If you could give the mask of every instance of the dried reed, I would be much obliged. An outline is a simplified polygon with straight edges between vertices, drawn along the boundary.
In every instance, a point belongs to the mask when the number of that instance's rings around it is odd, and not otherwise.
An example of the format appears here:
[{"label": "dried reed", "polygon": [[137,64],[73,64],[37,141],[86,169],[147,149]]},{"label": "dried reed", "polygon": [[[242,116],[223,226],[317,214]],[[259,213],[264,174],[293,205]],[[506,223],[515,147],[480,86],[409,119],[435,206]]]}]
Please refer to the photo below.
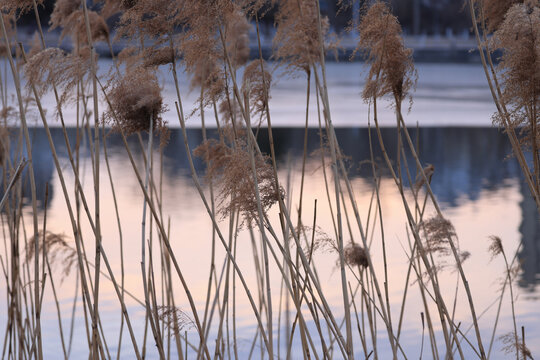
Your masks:
[{"label": "dried reed", "polygon": [[269,157],[257,156],[255,160],[256,172],[256,182],[251,173],[250,156],[245,144],[238,141],[233,148],[213,140],[209,140],[193,150],[195,155],[202,158],[207,164],[207,177],[218,182],[220,189],[218,197],[218,213],[224,218],[238,211],[242,213],[247,224],[251,225],[254,220],[258,218],[258,202],[255,195],[254,188],[256,183],[260,196],[260,205],[265,212],[283,196],[283,190],[276,190],[273,180],[273,171],[271,166],[268,162]]},{"label": "dried reed", "polygon": [[[27,148],[31,149],[25,115],[29,105],[38,107],[71,221],[75,248],[71,247],[64,236],[46,231],[46,215],[39,233],[32,160],[29,173],[32,190],[34,234],[26,241],[23,208],[18,175],[14,175],[1,204],[12,252],[0,257],[9,288],[8,321],[4,343],[9,358],[42,358],[41,305],[50,283],[55,297],[64,357],[69,358],[72,348],[64,343],[60,308],[51,271],[45,272],[46,261],[78,266],[76,293],[73,309],[82,307],[90,358],[119,358],[123,327],[126,323],[136,359],[153,356],[147,334],[151,334],[161,358],[174,357],[171,341],[176,341],[176,355],[183,360],[195,354],[198,359],[223,358],[239,358],[236,309],[239,296],[247,296],[257,323],[249,356],[256,355],[256,343],[260,343],[260,357],[292,357],[300,353],[306,358],[355,358],[354,343],[360,337],[365,357],[382,357],[379,327],[385,328],[393,357],[407,356],[400,339],[411,272],[415,271],[424,311],[433,358],[438,358],[441,349],[450,358],[457,351],[462,359],[465,342],[479,358],[485,358],[471,293],[461,265],[471,253],[458,249],[456,230],[442,214],[429,183],[435,167],[422,165],[401,114],[402,101],[409,98],[417,80],[410,51],[404,47],[399,24],[385,3],[375,2],[361,19],[359,48],[366,52],[370,70],[362,97],[373,105],[380,146],[403,202],[412,239],[397,333],[392,322],[385,229],[379,178],[370,142],[374,186],[365,224],[348,173],[349,169],[333,128],[324,58],[328,49],[328,21],[321,17],[317,0],[282,0],[276,8],[277,32],[274,55],[289,72],[300,71],[307,75],[306,125],[299,205],[293,219],[293,187],[283,190],[278,174],[269,104],[273,70],[263,61],[258,20],[275,1],[185,0],[102,0],[91,10],[88,2],[57,0],[50,26],[62,28],[62,37],[70,36],[76,48],[71,54],[55,48],[46,48],[40,25],[36,45],[24,68],[32,98],[23,96],[10,46],[3,46],[3,53],[10,61],[20,109],[15,113],[3,95],[0,134],[0,161],[6,175],[17,163],[24,167],[21,150],[11,146],[5,126],[14,115],[21,120]],[[178,99],[176,106],[192,177],[212,223],[212,251],[203,322],[199,318],[199,306],[183,276],[165,221],[164,197],[154,173],[153,134],[167,129],[161,115],[166,110],[157,73],[158,66],[170,64]],[[504,49],[499,71],[501,89],[493,88],[500,110],[495,119],[509,130],[522,130],[519,149],[537,149],[539,137],[536,128],[538,94],[536,70],[538,2],[477,0],[485,9],[486,29],[495,33],[488,46]],[[101,241],[100,160],[104,155],[114,199],[120,242],[123,249],[121,216],[116,197],[106,144],[101,155],[105,124],[119,132],[144,199],[141,235],[143,280],[146,312],[144,339],[139,347],[125,301],[123,252],[121,256],[122,282],[118,283]],[[316,203],[312,227],[303,225],[302,209],[311,80],[314,80],[321,137],[321,159],[334,234],[330,236],[317,226]],[[191,79],[191,89],[200,88],[198,104],[203,130],[203,141],[193,152],[205,162],[211,200],[201,187],[189,147],[176,68],[178,59]],[[322,285],[315,253],[328,247],[338,252],[344,316],[340,324]],[[102,328],[100,303],[101,273],[113,283],[122,314],[117,351],[114,355]],[[398,126],[397,174],[380,136],[376,103],[382,97],[392,97]],[[117,30],[117,38],[129,44],[115,62],[115,74],[103,88],[92,43],[105,40],[113,51],[108,32]],[[61,166],[41,98],[52,87],[71,168]],[[507,350],[533,358],[517,333],[512,286],[518,267],[508,263],[500,238],[493,237],[490,251],[505,258],[506,270],[505,284],[509,282],[515,331],[504,338]],[[453,255],[460,274],[454,296],[454,312],[446,306],[440,270],[445,266],[434,255]],[[255,266],[255,286],[248,286],[236,249],[238,234],[247,223],[250,234]],[[11,44],[13,33],[6,27],[15,17],[33,8],[39,22],[38,0],[0,1],[0,6],[11,17],[1,17],[4,44]],[[459,284],[465,286],[478,343],[473,345],[454,316]],[[87,146],[92,155],[93,214],[79,174],[80,146]],[[77,132],[83,134],[72,149],[62,115],[68,99],[77,109]],[[267,121],[271,156],[261,153],[251,116]],[[83,210],[95,240],[95,264],[90,264],[83,238],[88,238],[80,220]],[[172,272],[176,271],[191,310],[189,315],[176,306]],[[125,136],[137,133],[147,176],[143,177]],[[208,139],[204,121],[204,108],[213,108],[220,140]],[[249,62],[251,19],[255,21],[260,58]],[[273,266],[278,266],[281,283],[278,323],[275,327],[276,289],[272,289]],[[215,240],[219,239],[226,254],[221,270],[216,265]],[[330,154],[336,199],[330,196],[326,154]],[[109,108],[101,115],[98,100],[98,83]],[[407,150],[412,154],[418,177],[408,171]],[[105,20],[117,13],[120,22],[110,31]],[[65,177],[74,176],[75,206]],[[429,219],[425,215],[428,199],[437,212]],[[140,131],[150,132],[146,155]],[[276,203],[280,206],[277,224],[269,209]],[[373,257],[373,246],[382,246],[382,259]],[[411,189],[405,187],[401,170],[402,160]],[[198,332],[198,344],[186,333],[193,328]],[[25,259],[19,262],[17,252],[24,242]],[[534,164],[535,182],[539,179],[540,162]],[[436,324],[432,304],[436,305],[441,324]],[[88,122],[92,114],[95,120],[93,135]],[[439,326],[445,343],[437,344]],[[379,266],[384,269],[384,279],[379,283]],[[228,240],[221,228],[229,224]],[[17,160],[11,158],[11,151],[19,151]],[[239,278],[243,295],[235,288]],[[81,294],[83,306],[74,305]],[[352,332],[355,317],[358,334]],[[19,285],[33,282],[32,289]],[[323,121],[327,142],[323,144]],[[380,232],[380,243],[372,242]],[[157,245],[162,252],[154,256]],[[241,84],[236,78],[243,72]],[[106,273],[99,266],[104,261]]]},{"label": "dried reed", "polygon": [[161,89],[156,76],[154,73],[145,68],[134,68],[129,70],[126,74],[120,78],[114,78],[110,89],[108,95],[110,103],[110,108],[105,114],[106,121],[119,131],[121,129],[127,135],[142,131],[148,131],[151,123],[154,130],[161,132],[165,131],[165,123],[160,115],[166,110],[161,94]]}]

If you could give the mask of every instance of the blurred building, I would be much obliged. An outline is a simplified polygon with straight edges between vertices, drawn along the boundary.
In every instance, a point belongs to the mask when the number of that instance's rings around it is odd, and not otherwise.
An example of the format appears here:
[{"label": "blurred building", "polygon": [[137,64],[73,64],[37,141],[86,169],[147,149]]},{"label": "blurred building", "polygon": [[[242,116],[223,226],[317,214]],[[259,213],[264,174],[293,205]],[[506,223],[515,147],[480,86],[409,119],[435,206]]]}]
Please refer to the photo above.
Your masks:
[{"label": "blurred building", "polygon": [[[411,35],[454,35],[467,32],[470,25],[470,18],[465,1],[451,0],[382,0],[389,3],[394,13],[399,19],[406,34]],[[375,0],[319,0],[322,13],[328,16],[333,29],[337,32],[341,32],[356,19],[362,8]],[[41,19],[44,26],[48,24],[49,18],[54,6],[55,0],[45,0],[40,10]],[[31,13],[19,18],[19,24],[25,26],[31,26],[35,24],[35,16]],[[265,23],[273,24],[273,16],[275,9],[265,9],[266,16]]]}]

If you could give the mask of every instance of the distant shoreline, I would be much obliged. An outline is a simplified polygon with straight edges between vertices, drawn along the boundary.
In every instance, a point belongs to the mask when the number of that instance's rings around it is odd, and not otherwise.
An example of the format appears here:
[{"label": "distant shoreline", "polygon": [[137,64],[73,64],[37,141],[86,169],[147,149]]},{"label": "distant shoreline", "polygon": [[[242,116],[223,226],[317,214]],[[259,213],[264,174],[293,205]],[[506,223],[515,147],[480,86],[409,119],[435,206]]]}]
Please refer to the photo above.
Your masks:
[{"label": "distant shoreline", "polygon": [[[413,57],[415,62],[422,63],[480,63],[481,61],[474,38],[461,36],[408,36],[404,35],[404,41],[406,46],[413,49]],[[340,47],[337,53],[331,51],[327,55],[327,61],[353,61],[362,62],[362,57],[359,52],[352,58],[355,52],[356,42],[352,36],[346,35],[341,38],[340,43]],[[72,46],[69,39],[64,39],[60,42],[60,31],[56,30],[50,31],[45,30],[45,41],[49,47],[59,47],[67,51],[72,51]],[[33,36],[35,32],[33,28],[24,28],[19,28],[18,39],[27,49],[31,46]],[[263,59],[270,59],[272,55],[272,36],[264,36],[261,38]],[[109,48],[105,43],[95,43],[96,50],[101,57],[110,58],[111,56]],[[127,45],[121,41],[117,41],[112,44],[112,48],[115,56]],[[250,52],[251,59],[259,57],[259,50],[256,44],[256,39],[252,39],[252,45]],[[494,59],[499,58],[496,53]]]}]

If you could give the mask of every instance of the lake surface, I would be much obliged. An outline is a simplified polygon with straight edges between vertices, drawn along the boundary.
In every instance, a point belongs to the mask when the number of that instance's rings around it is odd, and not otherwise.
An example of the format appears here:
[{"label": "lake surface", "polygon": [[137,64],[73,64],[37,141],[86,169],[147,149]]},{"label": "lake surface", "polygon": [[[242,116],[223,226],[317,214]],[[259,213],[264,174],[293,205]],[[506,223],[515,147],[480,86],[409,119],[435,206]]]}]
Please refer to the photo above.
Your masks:
[{"label": "lake surface", "polygon": [[[508,158],[511,148],[504,134],[493,128],[455,128],[438,127],[419,129],[419,149],[423,162],[435,165],[432,187],[443,208],[443,212],[456,228],[461,249],[471,252],[471,258],[464,263],[478,312],[486,311],[480,322],[485,341],[489,343],[501,281],[504,275],[504,264],[500,258],[492,259],[488,251],[490,235],[500,236],[510,259],[514,253],[522,264],[515,286],[518,326],[525,326],[529,347],[534,355],[540,352],[540,345],[532,340],[540,337],[540,292],[540,232],[536,209],[521,178],[519,169],[514,159]],[[163,213],[171,222],[171,241],[197,304],[203,309],[208,275],[212,226],[190,176],[180,130],[173,130],[169,143],[163,150]],[[126,288],[139,299],[143,299],[139,262],[140,221],[142,209],[142,195],[120,139],[117,135],[111,135],[107,143],[121,216],[126,260]],[[408,262],[403,249],[408,249],[405,215],[399,194],[388,173],[383,171],[380,191],[389,263],[389,282],[392,313],[397,317],[404,288]],[[39,195],[43,201],[45,184],[49,183],[50,202],[47,211],[47,228],[53,232],[65,234],[72,239],[66,208],[43,129],[35,127],[32,131]],[[344,153],[348,156],[349,172],[357,201],[364,220],[374,190],[371,167],[360,162],[369,158],[368,128],[338,128],[337,136]],[[318,130],[310,129],[309,139],[304,202],[304,219],[313,219],[313,201],[318,200],[317,225],[328,234],[333,234],[319,155],[315,153],[319,146]],[[298,197],[302,156],[302,128],[280,128],[274,130],[280,176],[292,200],[291,208],[295,208]],[[410,285],[401,341],[411,359],[419,356],[421,335],[420,314],[422,308],[417,285]],[[104,247],[110,259],[120,259],[118,233],[107,175],[103,170],[101,207]],[[315,253],[319,276],[333,306],[340,315],[339,271],[335,267],[336,255],[327,251]],[[251,348],[255,323],[247,300],[239,289],[236,307],[240,357],[247,358]],[[110,284],[103,279],[101,292],[100,311],[108,338],[116,340],[120,321],[116,297]],[[249,284],[256,288],[256,278],[253,271],[253,257],[248,230],[240,231],[238,242],[238,259]],[[59,345],[55,309],[49,292],[45,304],[46,351],[52,354]],[[63,310],[70,315],[75,285],[73,273],[58,285]],[[80,358],[87,355],[86,341],[78,342],[77,336],[85,336],[80,307],[76,315],[76,334],[72,357]],[[470,326],[468,307],[461,287],[455,315],[464,329]],[[129,310],[141,339],[145,309],[128,297]],[[505,297],[497,336],[512,330],[509,300]],[[456,273],[451,270],[441,272],[442,282],[449,285],[442,291],[452,300],[455,289]],[[81,171],[86,181],[85,191],[92,194],[90,158],[83,154]],[[53,129],[53,136],[65,169],[69,167],[60,129]],[[390,154],[395,153],[396,129],[383,129],[383,137]],[[275,267],[271,281],[275,305],[279,303],[281,277]],[[378,270],[382,270],[380,245],[375,231],[371,252]],[[203,140],[201,130],[191,129],[188,133],[189,144],[194,147]],[[131,137],[130,142],[140,168],[144,165],[136,137]],[[383,340],[386,336],[380,323],[380,359],[390,356]],[[492,359],[502,359],[501,344],[498,340],[494,345]],[[188,304],[179,287],[177,305],[187,309]],[[260,136],[261,150],[269,152],[267,140],[263,129]],[[130,358],[128,337],[124,337],[123,358]],[[91,253],[93,241],[88,228],[87,250]],[[199,160],[196,167],[200,175],[204,175],[204,166]],[[218,249],[218,265],[224,260],[224,252]],[[69,129],[70,141],[75,142],[75,129]],[[116,275],[121,272],[117,261],[112,264]],[[359,357],[363,357],[359,341],[355,348]],[[195,341],[196,333],[192,328],[187,335]],[[68,184],[73,184],[73,179],[66,170]],[[157,358],[150,345],[149,358]],[[114,340],[109,345],[113,353],[116,345]],[[219,225],[227,230],[227,220]],[[416,129],[411,129],[413,138],[417,136]],[[295,352],[293,358],[300,358],[301,354]],[[254,358],[259,358],[261,353],[255,352]],[[270,211],[275,220],[275,211]],[[45,209],[41,207],[41,218]]]},{"label": "lake surface", "polygon": [[[417,123],[421,126],[491,126],[491,115],[496,111],[481,64],[435,64],[423,63],[416,65],[418,80],[416,90],[413,94],[413,104],[406,120],[411,127]],[[336,127],[366,127],[368,123],[369,106],[362,99],[361,95],[368,69],[362,62],[344,63],[329,62],[327,66],[327,79],[329,91],[332,119]],[[274,63],[270,63],[273,78],[270,103],[272,125],[276,127],[303,127],[305,122],[306,95],[307,81],[305,75],[299,74],[292,78]],[[164,103],[170,109],[162,116],[171,127],[180,127],[175,109],[176,93],[170,70],[165,66],[160,69]],[[189,77],[179,69],[179,84],[185,113],[190,114],[197,108],[199,92],[191,89]],[[389,103],[381,101],[379,108],[379,121],[382,126],[395,126],[395,117]],[[317,127],[317,107],[313,79],[312,79],[310,109],[310,126]],[[63,109],[67,126],[76,126],[76,107],[67,107]],[[111,62],[105,59],[99,62],[100,71],[104,76],[110,70]],[[213,110],[208,108],[205,112],[207,126],[215,127]],[[186,120],[187,127],[200,127],[200,120],[198,114]],[[54,98],[52,94],[44,96],[44,102],[52,114],[54,110]],[[58,121],[50,120],[50,126],[60,126]],[[38,117],[33,116],[36,125],[41,126]],[[102,100],[100,109],[106,109],[106,103]],[[237,77],[240,84],[243,74],[239,72]]]}]

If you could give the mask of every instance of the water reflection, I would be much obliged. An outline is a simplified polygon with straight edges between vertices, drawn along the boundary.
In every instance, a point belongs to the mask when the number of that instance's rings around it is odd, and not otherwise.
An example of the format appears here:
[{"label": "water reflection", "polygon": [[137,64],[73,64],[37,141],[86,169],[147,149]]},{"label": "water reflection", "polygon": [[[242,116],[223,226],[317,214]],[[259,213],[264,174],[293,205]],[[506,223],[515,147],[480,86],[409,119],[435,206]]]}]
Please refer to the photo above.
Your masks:
[{"label": "water reflection", "polygon": [[[417,142],[419,151],[424,164],[433,164],[436,170],[432,180],[432,189],[445,208],[457,208],[464,199],[474,202],[484,192],[496,194],[497,190],[518,184],[523,199],[520,204],[522,222],[519,230],[523,243],[522,249],[518,255],[522,263],[523,271],[519,282],[520,286],[534,289],[535,284],[540,283],[540,227],[537,210],[528,193],[528,189],[521,179],[521,173],[515,160],[507,158],[511,151],[511,147],[505,135],[493,128],[420,128],[419,130],[411,129],[411,135]],[[350,177],[371,180],[371,167],[358,165],[363,161],[370,158],[368,135],[368,128],[337,128],[336,132],[344,154],[350,157]],[[51,183],[56,172],[44,129],[31,129],[38,202],[42,209],[45,196],[45,183]],[[189,184],[189,171],[181,131],[172,129],[168,145],[163,149],[164,161],[164,176],[166,182],[182,177]],[[304,130],[299,128],[274,129],[276,153],[279,166],[285,167],[287,163],[300,163],[302,158]],[[70,168],[64,139],[61,129],[52,129],[52,137],[65,170]],[[110,155],[122,157],[127,161],[122,141],[118,135],[112,134],[106,139]],[[384,128],[382,134],[388,153],[395,156],[397,140],[395,128]],[[319,133],[315,128],[308,131],[308,153],[311,154],[320,147]],[[202,132],[196,129],[188,129],[188,137],[191,148],[196,147],[202,140]],[[137,158],[142,160],[142,148],[137,137],[133,136],[129,138],[130,147]],[[260,148],[265,152],[269,152],[267,131],[263,129],[259,135]],[[76,142],[76,129],[68,129],[68,136],[72,147]],[[26,196],[27,204],[30,192],[29,181],[24,181],[23,192]],[[204,172],[204,165],[200,160],[196,160],[196,167],[199,172]],[[90,161],[88,151],[81,151],[81,158],[85,161]],[[375,158],[380,159],[382,155],[378,145],[375,145]],[[17,139],[16,131],[13,131],[12,143],[16,145]],[[55,189],[50,186],[49,195],[52,199]],[[208,137],[216,136],[215,131],[209,130]],[[389,177],[388,173],[383,172],[382,176]],[[82,149],[86,148],[83,140]],[[413,165],[413,159],[408,162]]]},{"label": "water reflection", "polygon": [[536,285],[540,283],[540,242],[539,238],[540,230],[540,224],[536,210],[536,205],[532,198],[528,194],[528,188],[523,180],[520,184],[520,188],[523,195],[523,199],[520,204],[522,211],[522,221],[519,230],[522,237],[522,242],[523,246],[518,255],[523,270],[519,285],[526,288],[532,292],[536,289]]}]

